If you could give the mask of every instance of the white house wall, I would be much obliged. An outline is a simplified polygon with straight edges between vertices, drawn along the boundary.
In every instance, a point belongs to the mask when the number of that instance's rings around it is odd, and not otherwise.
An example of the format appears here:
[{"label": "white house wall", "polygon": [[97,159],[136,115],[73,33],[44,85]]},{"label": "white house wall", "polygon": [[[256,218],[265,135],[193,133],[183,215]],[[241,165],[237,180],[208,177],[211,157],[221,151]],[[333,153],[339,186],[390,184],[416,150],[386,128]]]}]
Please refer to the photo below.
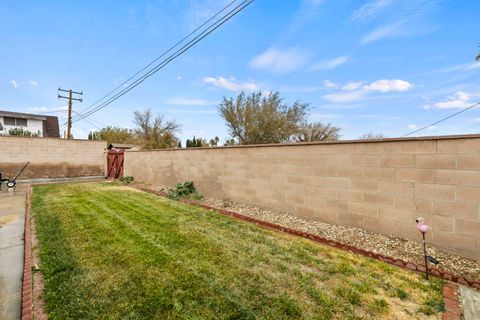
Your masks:
[{"label": "white house wall", "polygon": [[3,131],[0,131],[0,134],[7,134],[10,129],[18,128],[22,128],[31,132],[34,133],[40,132],[40,137],[43,137],[43,121],[39,120],[29,119],[27,119],[27,127],[15,126],[6,126],[4,123],[4,118],[0,116],[0,123],[1,123],[3,127]]}]

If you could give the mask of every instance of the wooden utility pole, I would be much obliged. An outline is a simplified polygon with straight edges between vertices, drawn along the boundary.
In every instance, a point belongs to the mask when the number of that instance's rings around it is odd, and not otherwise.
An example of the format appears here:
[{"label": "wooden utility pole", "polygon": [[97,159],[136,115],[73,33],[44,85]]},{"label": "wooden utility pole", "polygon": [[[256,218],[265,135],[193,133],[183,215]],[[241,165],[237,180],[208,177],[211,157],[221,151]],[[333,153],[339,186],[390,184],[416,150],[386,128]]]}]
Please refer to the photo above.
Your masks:
[{"label": "wooden utility pole", "polygon": [[68,106],[67,135],[66,139],[71,139],[72,115],[73,100],[81,102],[84,100],[81,98],[75,98],[74,99],[73,94],[79,95],[83,95],[83,92],[76,92],[71,89],[67,90],[66,90],[59,88],[58,91],[61,92],[66,92],[68,93],[68,97],[62,96],[59,92],[58,97],[60,99],[68,99]]}]

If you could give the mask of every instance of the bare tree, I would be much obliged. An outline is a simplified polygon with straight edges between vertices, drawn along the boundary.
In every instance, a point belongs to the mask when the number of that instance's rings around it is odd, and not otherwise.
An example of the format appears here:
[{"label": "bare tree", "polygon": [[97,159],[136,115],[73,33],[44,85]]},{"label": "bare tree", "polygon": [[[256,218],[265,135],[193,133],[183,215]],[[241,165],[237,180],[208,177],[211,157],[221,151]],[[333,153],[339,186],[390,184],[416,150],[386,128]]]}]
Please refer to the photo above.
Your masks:
[{"label": "bare tree", "polygon": [[314,123],[305,123],[298,129],[298,133],[294,134],[293,140],[299,142],[325,141],[329,141],[338,140],[340,136],[339,133],[341,129],[332,125],[329,123],[325,125],[320,122]]},{"label": "bare tree", "polygon": [[359,138],[361,140],[377,140],[384,139],[385,137],[383,134],[379,133],[369,132],[369,133],[361,135]]},{"label": "bare tree", "polygon": [[154,116],[150,108],[146,108],[143,112],[139,111],[134,111],[134,118],[133,122],[137,126],[134,131],[136,140],[145,148],[149,149],[156,148],[173,148],[177,146],[178,140],[176,134],[180,132],[180,125],[173,121],[168,121],[164,119],[163,115]]}]

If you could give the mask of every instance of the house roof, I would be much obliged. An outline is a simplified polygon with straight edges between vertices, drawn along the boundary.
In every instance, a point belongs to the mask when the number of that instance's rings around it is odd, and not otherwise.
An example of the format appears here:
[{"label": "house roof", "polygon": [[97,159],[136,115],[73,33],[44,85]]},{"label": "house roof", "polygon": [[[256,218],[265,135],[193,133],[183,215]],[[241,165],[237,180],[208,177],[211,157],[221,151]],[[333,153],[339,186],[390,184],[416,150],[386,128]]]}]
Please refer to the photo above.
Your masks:
[{"label": "house roof", "polygon": [[3,117],[10,117],[28,119],[39,120],[43,121],[47,119],[47,116],[34,114],[22,113],[7,111],[0,110],[0,116]]}]

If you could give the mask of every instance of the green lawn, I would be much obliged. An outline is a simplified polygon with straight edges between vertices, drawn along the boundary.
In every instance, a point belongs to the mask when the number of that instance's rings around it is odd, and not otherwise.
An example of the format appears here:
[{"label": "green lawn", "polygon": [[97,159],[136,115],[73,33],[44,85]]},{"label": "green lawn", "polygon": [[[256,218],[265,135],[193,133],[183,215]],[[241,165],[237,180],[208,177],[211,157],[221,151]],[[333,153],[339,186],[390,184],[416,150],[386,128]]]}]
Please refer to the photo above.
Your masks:
[{"label": "green lawn", "polygon": [[34,187],[32,209],[36,219],[37,234],[40,242],[41,270],[44,275],[45,292],[44,297],[50,319],[315,319],[439,318],[443,307],[440,280],[424,281],[421,275],[390,266],[384,263],[320,245],[304,239],[266,230],[208,211],[111,183],[84,183],[38,186]]}]

